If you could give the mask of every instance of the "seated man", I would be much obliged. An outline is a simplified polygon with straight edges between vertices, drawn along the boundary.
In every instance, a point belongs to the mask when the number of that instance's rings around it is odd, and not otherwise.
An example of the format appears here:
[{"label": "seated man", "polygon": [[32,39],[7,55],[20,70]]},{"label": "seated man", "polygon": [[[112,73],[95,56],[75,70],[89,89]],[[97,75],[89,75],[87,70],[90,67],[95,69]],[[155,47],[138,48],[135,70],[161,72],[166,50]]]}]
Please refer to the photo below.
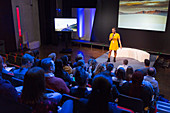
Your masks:
[{"label": "seated man", "polygon": [[145,66],[140,69],[144,72],[144,76],[148,75],[147,74],[147,71],[150,65],[150,60],[146,59],[144,61]]},{"label": "seated man", "polygon": [[128,66],[128,60],[126,59],[124,60],[123,61],[123,65],[119,65],[117,69],[120,69],[118,68],[123,67],[125,71],[126,71],[126,70]]},{"label": "seated man", "polygon": [[[13,100],[17,101],[17,96],[18,96],[17,92],[14,87],[15,86],[13,86],[7,81],[2,79],[0,75],[0,94],[1,95],[10,99]],[[0,58],[0,74],[1,76],[2,74],[3,64],[3,60],[1,55]]]},{"label": "seated man", "polygon": [[159,88],[158,81],[154,79],[156,78],[154,77],[156,73],[156,71],[154,67],[149,67],[147,73],[148,73],[145,77],[144,75],[144,80],[150,82],[152,84],[154,91],[156,94],[157,96],[159,93]]},{"label": "seated man", "polygon": [[54,61],[50,58],[46,58],[41,60],[41,65],[42,67],[45,71],[46,87],[46,88],[53,89],[53,90],[62,94],[65,93],[69,94],[70,90],[69,89],[65,83],[63,79],[56,77],[55,76],[53,73],[55,72],[55,66]]},{"label": "seated man", "polygon": [[86,86],[88,82],[88,75],[84,69],[83,67],[79,66],[78,66],[75,71],[74,77],[75,75],[75,81],[77,82],[78,86],[79,87],[72,87],[70,91],[70,95],[81,98],[88,98],[88,97],[90,93],[86,87]]},{"label": "seated man", "polygon": [[23,81],[24,77],[24,76],[28,70],[29,69],[33,66],[34,61],[34,57],[29,54],[28,55],[27,53],[23,55],[22,58],[22,65],[19,69],[15,70],[14,71],[14,76],[19,79],[22,79]]}]

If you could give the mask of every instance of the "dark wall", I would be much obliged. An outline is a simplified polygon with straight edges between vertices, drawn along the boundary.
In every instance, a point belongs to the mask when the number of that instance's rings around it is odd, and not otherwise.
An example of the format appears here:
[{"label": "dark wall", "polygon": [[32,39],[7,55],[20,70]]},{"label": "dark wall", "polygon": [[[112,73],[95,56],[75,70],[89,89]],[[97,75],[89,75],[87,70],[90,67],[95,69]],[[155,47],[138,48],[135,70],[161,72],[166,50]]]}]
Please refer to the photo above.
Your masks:
[{"label": "dark wall", "polygon": [[16,51],[17,50],[16,46],[15,33],[13,19],[13,15],[12,11],[11,0],[1,0],[0,3],[0,40],[4,40],[5,42],[5,51],[8,52]]},{"label": "dark wall", "polygon": [[40,34],[41,40],[41,44],[51,44],[52,42],[52,38],[54,35],[54,18],[56,14],[56,0],[40,0],[38,1],[39,11],[40,27]]},{"label": "dark wall", "polygon": [[[166,31],[164,32],[138,30],[126,29],[117,29],[117,32],[120,33],[122,42],[124,47],[129,47],[136,48],[148,51],[159,52],[170,54],[170,45],[169,47],[170,39],[170,23],[168,20],[170,17],[170,12],[168,13],[167,26]],[[109,33],[111,32],[111,28],[114,27],[118,28],[117,27],[118,19],[119,1],[117,0],[98,0],[96,14],[93,28],[92,33],[92,41],[97,42],[105,43],[107,44],[109,43],[108,38]]]}]

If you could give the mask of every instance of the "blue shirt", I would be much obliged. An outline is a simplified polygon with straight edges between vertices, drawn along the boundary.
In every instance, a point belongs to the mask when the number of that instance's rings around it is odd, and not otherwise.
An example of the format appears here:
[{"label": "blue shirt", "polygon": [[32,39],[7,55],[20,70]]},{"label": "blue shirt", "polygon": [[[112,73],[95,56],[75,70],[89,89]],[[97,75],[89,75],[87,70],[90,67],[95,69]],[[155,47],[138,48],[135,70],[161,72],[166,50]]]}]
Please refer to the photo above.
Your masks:
[{"label": "blue shirt", "polygon": [[25,75],[28,70],[28,68],[19,68],[21,69],[14,70],[14,76],[19,79],[22,79],[23,80]]}]

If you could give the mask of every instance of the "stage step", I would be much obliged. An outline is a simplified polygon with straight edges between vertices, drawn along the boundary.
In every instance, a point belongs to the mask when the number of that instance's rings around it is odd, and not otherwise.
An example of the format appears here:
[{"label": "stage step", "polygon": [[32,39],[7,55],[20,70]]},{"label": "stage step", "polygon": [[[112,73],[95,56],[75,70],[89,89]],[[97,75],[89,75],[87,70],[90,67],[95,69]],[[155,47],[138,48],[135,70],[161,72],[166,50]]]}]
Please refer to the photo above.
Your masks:
[{"label": "stage step", "polygon": [[158,112],[156,113],[170,113],[170,103],[168,103],[161,101],[157,101],[157,108]]}]

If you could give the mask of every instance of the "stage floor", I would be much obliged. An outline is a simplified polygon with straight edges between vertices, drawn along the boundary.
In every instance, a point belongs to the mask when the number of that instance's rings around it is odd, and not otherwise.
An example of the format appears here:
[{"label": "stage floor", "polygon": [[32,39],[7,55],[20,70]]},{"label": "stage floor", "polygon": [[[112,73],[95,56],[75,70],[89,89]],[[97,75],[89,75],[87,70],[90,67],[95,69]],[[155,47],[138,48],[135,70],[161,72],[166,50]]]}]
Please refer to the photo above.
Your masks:
[{"label": "stage floor", "polygon": [[[118,57],[116,58],[116,62],[113,62],[113,58],[112,56],[110,61],[114,64],[115,69],[116,68],[120,65],[122,65],[124,59],[127,59],[129,63],[128,64],[128,65],[133,67],[134,71],[136,69],[138,69],[144,66],[144,62],[140,62],[137,60],[132,58],[126,57]],[[107,61],[108,56],[108,52],[105,53],[99,57],[95,59],[98,61],[96,62],[102,63]],[[150,55],[151,62],[150,64],[152,67],[155,61],[156,61],[157,55]]]}]

